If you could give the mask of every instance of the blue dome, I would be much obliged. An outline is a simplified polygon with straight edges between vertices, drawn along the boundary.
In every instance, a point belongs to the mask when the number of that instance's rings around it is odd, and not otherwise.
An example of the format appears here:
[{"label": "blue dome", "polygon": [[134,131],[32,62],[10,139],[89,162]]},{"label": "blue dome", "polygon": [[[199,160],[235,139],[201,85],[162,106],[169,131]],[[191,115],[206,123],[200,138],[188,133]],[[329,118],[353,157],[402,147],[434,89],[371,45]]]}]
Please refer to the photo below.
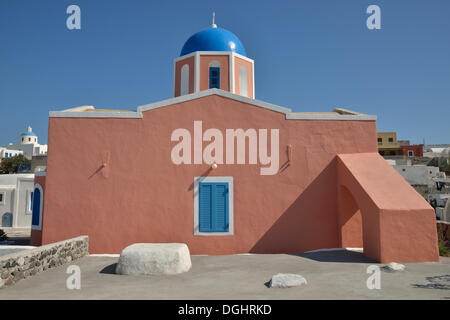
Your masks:
[{"label": "blue dome", "polygon": [[192,35],[185,43],[181,51],[180,57],[196,51],[232,51],[242,55],[246,56],[245,50],[241,42],[237,36],[231,32],[227,30],[220,28],[212,28],[205,29]]},{"label": "blue dome", "polygon": [[20,135],[24,136],[37,136],[35,133],[31,132],[25,132]]}]

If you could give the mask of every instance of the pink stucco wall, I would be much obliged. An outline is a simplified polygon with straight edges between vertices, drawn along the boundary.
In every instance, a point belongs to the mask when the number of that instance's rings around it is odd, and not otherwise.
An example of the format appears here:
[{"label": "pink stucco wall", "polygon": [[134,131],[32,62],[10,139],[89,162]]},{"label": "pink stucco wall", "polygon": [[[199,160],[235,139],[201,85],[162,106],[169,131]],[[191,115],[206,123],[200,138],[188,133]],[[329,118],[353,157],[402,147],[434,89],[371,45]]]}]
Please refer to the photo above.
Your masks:
[{"label": "pink stucco wall", "polygon": [[190,65],[189,66],[189,93],[193,93],[195,88],[195,58],[196,57],[193,56],[180,60],[175,63],[175,72],[174,95],[175,97],[180,96],[181,88],[181,68],[186,64]]},{"label": "pink stucco wall", "polygon": [[[362,242],[365,255],[381,262],[392,262],[439,261],[437,241],[436,218],[434,210],[421,195],[416,192],[397,171],[376,152],[371,153],[340,154],[337,158],[339,196],[340,201],[347,204],[340,205],[338,215],[340,223],[341,239],[345,239],[350,243],[361,243],[360,236],[360,230],[362,231]],[[362,228],[355,233],[353,219],[362,220]],[[353,197],[353,202],[346,199],[349,192]],[[344,222],[350,222],[347,226]]]},{"label": "pink stucco wall", "polygon": [[235,92],[236,94],[240,94],[240,67],[243,66],[246,68],[247,72],[247,81],[248,93],[248,97],[253,98],[254,98],[253,85],[253,72],[254,72],[252,63],[236,56],[235,58],[234,56],[235,62],[235,69],[234,73],[235,77]]},{"label": "pink stucco wall", "polygon": [[[336,157],[337,153],[377,152],[375,121],[286,120],[284,114],[272,111],[216,95],[209,96],[144,112],[141,119],[49,118],[49,147],[44,209],[43,244],[86,234],[90,236],[90,253],[118,253],[127,245],[138,242],[186,242],[192,254],[225,254],[251,252],[260,253],[300,252],[313,249],[339,247],[337,170]],[[258,165],[221,165],[212,171],[209,165],[174,165],[171,160],[171,149],[176,143],[170,140],[172,130],[185,127],[192,132],[194,120],[203,120],[203,130],[210,128],[224,129],[273,128],[280,129],[280,173],[262,177]],[[234,176],[234,236],[193,236],[193,188],[194,176]],[[292,145],[292,161],[287,163],[286,145]]]}]

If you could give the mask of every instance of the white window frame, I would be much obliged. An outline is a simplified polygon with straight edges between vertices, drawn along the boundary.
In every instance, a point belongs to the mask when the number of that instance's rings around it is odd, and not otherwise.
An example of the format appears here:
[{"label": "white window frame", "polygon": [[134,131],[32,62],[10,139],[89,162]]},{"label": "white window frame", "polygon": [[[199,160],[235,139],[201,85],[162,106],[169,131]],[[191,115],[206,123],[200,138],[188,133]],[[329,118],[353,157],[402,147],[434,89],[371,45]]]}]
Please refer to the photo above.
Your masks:
[{"label": "white window frame", "polygon": [[408,150],[408,157],[413,157],[414,155],[414,151],[412,150]]},{"label": "white window frame", "polygon": [[[234,197],[233,190],[233,177],[231,176],[226,177],[220,176],[210,177],[200,176],[194,178],[194,235],[205,236],[221,236],[234,235],[234,210],[233,201]],[[200,232],[199,229],[199,182],[211,182],[228,183],[228,205],[228,213],[229,225],[228,232]]]},{"label": "white window frame", "polygon": [[33,193],[36,188],[39,189],[40,193],[40,199],[39,218],[39,226],[33,225],[33,222],[31,222],[31,229],[34,230],[42,230],[42,219],[43,211],[42,213],[43,207],[43,189],[41,185],[36,183],[33,189]]}]

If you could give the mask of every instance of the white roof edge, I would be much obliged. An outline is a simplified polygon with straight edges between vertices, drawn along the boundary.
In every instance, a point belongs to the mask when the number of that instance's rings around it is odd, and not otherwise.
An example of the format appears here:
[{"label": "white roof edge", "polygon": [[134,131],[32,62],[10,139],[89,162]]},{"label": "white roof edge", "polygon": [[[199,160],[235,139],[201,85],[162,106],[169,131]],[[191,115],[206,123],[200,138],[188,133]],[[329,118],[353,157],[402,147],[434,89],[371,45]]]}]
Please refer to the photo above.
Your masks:
[{"label": "white roof edge", "polygon": [[282,113],[290,113],[291,109],[279,106],[262,101],[254,99],[249,98],[226,91],[220,89],[212,88],[213,89],[204,90],[199,92],[172,98],[154,103],[137,107],[139,112],[146,111],[174,104],[192,100],[211,95],[217,95],[239,101],[271,110]]},{"label": "white roof edge", "polygon": [[59,117],[66,118],[142,118],[142,114],[135,112],[104,111],[94,112],[83,112],[61,111],[49,111],[49,117],[54,118],[61,118]]},{"label": "white roof edge", "polygon": [[333,109],[333,112],[336,112],[340,114],[357,115],[363,115],[363,114],[358,112],[343,108],[337,108]]},{"label": "white roof edge", "polygon": [[352,120],[373,121],[378,118],[375,116],[362,114],[347,110],[344,111],[352,114],[323,114],[293,113],[290,108],[283,107],[259,100],[249,98],[219,89],[213,88],[198,92],[172,98],[149,104],[138,106],[136,112],[110,111],[89,112],[59,111],[50,111],[48,116],[56,118],[60,117],[67,118],[143,118],[142,112],[189,101],[212,95],[217,95],[273,111],[285,114],[286,119],[313,120]]},{"label": "white roof edge", "polygon": [[204,55],[229,55],[233,54],[238,57],[244,60],[254,63],[254,60],[250,58],[233,51],[196,51],[187,54],[183,56],[180,56],[174,59],[174,63],[179,61],[190,57],[195,56],[195,54]]},{"label": "white roof edge", "polygon": [[309,114],[293,113],[289,113],[291,114],[286,114],[286,119],[293,120],[297,119],[300,120],[347,120],[370,121],[376,121],[377,117],[373,115],[367,115],[363,114],[359,115],[347,115],[335,114],[337,115],[331,114]]},{"label": "white roof edge", "polygon": [[91,110],[95,110],[94,106],[86,105],[82,105],[84,106],[80,106],[67,109],[61,111],[68,112],[82,112]]}]

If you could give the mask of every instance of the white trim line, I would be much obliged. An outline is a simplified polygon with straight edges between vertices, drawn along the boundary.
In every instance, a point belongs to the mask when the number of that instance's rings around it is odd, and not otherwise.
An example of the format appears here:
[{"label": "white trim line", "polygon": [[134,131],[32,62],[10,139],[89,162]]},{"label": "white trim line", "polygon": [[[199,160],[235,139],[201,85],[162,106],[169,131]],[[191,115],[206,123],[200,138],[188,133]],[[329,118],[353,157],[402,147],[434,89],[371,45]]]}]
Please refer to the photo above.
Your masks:
[{"label": "white trim line", "polygon": [[92,257],[118,257],[121,255],[119,254],[90,254],[87,256]]},{"label": "white trim line", "polygon": [[45,171],[37,171],[34,173],[35,177],[47,176],[46,175],[47,172]]},{"label": "white trim line", "polygon": [[173,94],[174,98],[176,95],[176,64],[177,60],[175,59],[173,63],[173,91],[174,89]]},{"label": "white trim line", "polygon": [[194,56],[197,53],[195,52],[191,52],[193,53],[186,54],[186,55],[175,58],[174,61],[175,63],[181,60]]},{"label": "white trim line", "polygon": [[234,94],[235,94],[235,77],[234,79],[235,73],[235,69],[234,71],[235,65],[235,56],[233,52],[232,52],[229,57],[230,73],[229,71],[230,83],[230,92]]},{"label": "white trim line", "polygon": [[290,114],[286,114],[286,119],[289,120],[299,119],[300,120],[357,120],[368,121],[377,120],[377,116],[367,115],[344,115],[336,114],[338,115],[330,114],[310,114],[304,113],[306,114],[298,113],[288,113]]},{"label": "white trim line", "polygon": [[362,114],[360,115],[323,114],[294,113],[288,108],[283,107],[259,100],[245,97],[226,91],[219,89],[213,88],[194,93],[163,100],[155,103],[139,106],[137,107],[137,111],[135,112],[78,112],[52,111],[48,113],[50,117],[78,118],[143,118],[142,112],[158,108],[172,105],[212,95],[216,95],[239,101],[245,103],[277,112],[284,113],[287,120],[291,119],[312,120],[351,120],[374,121],[378,118],[375,116]]},{"label": "white trim line", "polygon": [[0,244],[0,249],[32,249],[37,247],[34,246],[30,246],[14,245],[6,245]]},{"label": "white trim line", "polygon": [[[234,198],[233,189],[233,176],[215,176],[209,177],[202,176],[194,178],[194,198],[193,196],[194,204],[194,236],[221,236],[234,235],[234,209],[233,202]],[[219,182],[228,183],[228,202],[229,206],[228,207],[229,227],[228,232],[200,232],[199,229],[199,182]]]},{"label": "white trim line", "polygon": [[256,99],[255,88],[255,70],[254,63],[252,60],[252,81],[253,93],[252,98],[255,99]]},{"label": "white trim line", "polygon": [[194,81],[194,93],[198,93],[200,90],[200,56],[197,51],[196,53],[195,51],[195,57],[194,62],[195,66]]},{"label": "white trim line", "polygon": [[[42,225],[43,207],[43,203],[44,195],[42,186],[40,184],[36,183],[34,186],[33,191],[34,192],[36,188],[39,189],[40,193],[40,199],[39,218],[39,226],[33,225],[33,222],[31,222],[31,229],[34,230],[42,230]],[[33,220],[33,216],[32,219],[30,220]]]},{"label": "white trim line", "polygon": [[129,112],[104,111],[98,112],[93,111],[87,112],[77,112],[55,111],[49,111],[49,117],[55,118],[62,117],[66,118],[70,117],[79,118],[77,117],[86,118],[142,118],[142,115],[138,113],[133,111]]},{"label": "white trim line", "polygon": [[165,100],[151,104],[140,106],[138,108],[138,112],[142,113],[142,112],[154,109],[179,103],[215,94],[221,96],[253,105],[265,108],[274,111],[282,113],[288,113],[292,111],[290,109],[275,105],[262,101],[257,100],[245,97],[226,91],[219,89],[213,88],[206,90],[200,91],[199,93],[186,95],[178,97]]},{"label": "white trim line", "polygon": [[319,249],[303,252],[304,253],[312,253],[321,252],[338,251],[348,251],[359,252],[363,252],[363,248],[325,248],[323,249]]},{"label": "white trim line", "polygon": [[253,63],[255,61],[252,59],[247,57],[235,52],[233,52],[234,55],[240,58],[249,62]]}]

